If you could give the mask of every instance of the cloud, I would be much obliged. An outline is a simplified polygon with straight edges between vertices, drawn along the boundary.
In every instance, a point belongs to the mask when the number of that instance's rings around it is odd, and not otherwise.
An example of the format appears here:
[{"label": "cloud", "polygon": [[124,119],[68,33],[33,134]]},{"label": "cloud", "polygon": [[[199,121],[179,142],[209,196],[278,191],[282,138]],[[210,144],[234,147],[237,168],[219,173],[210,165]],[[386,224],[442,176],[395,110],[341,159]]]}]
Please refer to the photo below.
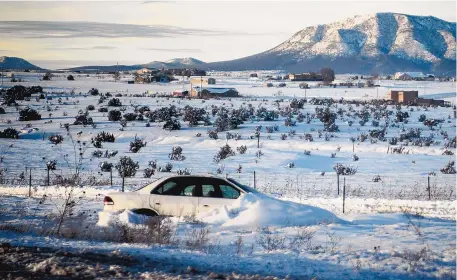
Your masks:
[{"label": "cloud", "polygon": [[46,47],[43,49],[50,50],[110,50],[117,49],[117,47],[111,46],[100,46],[82,47],[74,47],[56,46],[49,46],[51,47]]},{"label": "cloud", "polygon": [[166,48],[140,48],[143,50],[151,51],[168,52],[181,52],[196,53],[200,53],[203,52],[199,49],[195,49],[177,48],[170,49]]},{"label": "cloud", "polygon": [[226,35],[230,33],[223,31],[216,31],[200,29],[185,28],[172,26],[160,25],[148,25],[126,24],[109,23],[72,21],[68,22],[60,21],[0,21],[0,36],[4,36],[16,38],[30,38],[34,39],[53,38],[142,38],[188,36],[209,36]]}]

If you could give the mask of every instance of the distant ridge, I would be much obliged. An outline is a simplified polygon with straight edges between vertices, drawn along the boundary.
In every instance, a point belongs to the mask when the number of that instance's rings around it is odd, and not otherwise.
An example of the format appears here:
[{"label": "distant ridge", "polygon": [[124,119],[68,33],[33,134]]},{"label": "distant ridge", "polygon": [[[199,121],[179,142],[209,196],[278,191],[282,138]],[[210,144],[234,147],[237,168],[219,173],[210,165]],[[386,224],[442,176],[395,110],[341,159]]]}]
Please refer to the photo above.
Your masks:
[{"label": "distant ridge", "polygon": [[0,68],[6,70],[43,70],[43,69],[37,66],[32,64],[25,60],[21,58],[15,57],[1,56],[0,59]]}]

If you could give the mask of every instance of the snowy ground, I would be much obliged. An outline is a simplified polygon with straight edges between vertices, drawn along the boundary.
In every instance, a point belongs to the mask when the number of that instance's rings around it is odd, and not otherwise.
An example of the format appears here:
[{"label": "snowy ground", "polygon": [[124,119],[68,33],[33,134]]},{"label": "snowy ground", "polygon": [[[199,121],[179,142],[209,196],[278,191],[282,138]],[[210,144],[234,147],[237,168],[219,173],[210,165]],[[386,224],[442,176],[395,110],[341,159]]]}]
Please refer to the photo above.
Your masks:
[{"label": "snowy ground", "polygon": [[[456,135],[452,108],[411,109],[403,107],[410,115],[408,123],[388,128],[386,138],[398,137],[402,128],[423,128],[422,136],[434,135],[434,140],[439,142],[428,147],[406,146],[407,155],[386,153],[390,145],[386,142],[356,141],[354,147],[349,139],[374,129],[370,121],[364,126],[359,125],[357,117],[350,127],[346,117],[335,122],[341,129],[327,141],[317,135],[324,125],[317,119],[290,127],[284,126],[284,120],[246,122],[231,133],[241,133],[241,140],[225,140],[225,133],[219,133],[219,140],[208,139],[206,132],[210,127],[189,127],[181,120],[181,131],[162,130],[162,123],[129,122],[122,132],[118,122],[109,122],[105,113],[98,113],[98,97],[78,95],[96,87],[102,92],[123,93],[121,100],[127,112],[133,112],[133,105],[148,105],[152,110],[172,104],[182,108],[187,105],[209,109],[212,105],[236,108],[250,104],[255,108],[278,109],[275,100],[281,99],[280,108],[288,107],[293,97],[305,98],[305,91],[298,88],[298,83],[288,83],[286,88],[264,88],[261,80],[248,78],[236,72],[232,77],[216,73],[218,85],[235,87],[246,97],[232,100],[186,100],[128,96],[137,93],[167,93],[184,86],[180,84],[129,85],[124,82],[113,82],[111,76],[89,77],[75,75],[76,81],[66,81],[65,76],[56,77],[51,81],[39,81],[36,74],[25,73],[22,77],[26,86],[41,84],[52,100],[21,102],[42,112],[42,120],[31,122],[38,131],[28,133],[26,128],[19,140],[0,139],[3,175],[0,190],[0,224],[5,231],[0,231],[0,242],[10,242],[16,246],[31,246],[59,248],[75,252],[118,252],[140,261],[151,260],[160,264],[159,269],[173,276],[191,266],[201,272],[198,277],[214,272],[226,275],[231,272],[303,279],[308,277],[364,279],[377,278],[408,279],[455,279],[456,226],[455,221],[455,175],[441,174],[440,169],[456,156],[442,155],[446,141],[440,132],[446,132],[451,139]],[[139,162],[140,168],[135,178],[127,178],[128,191],[154,180],[141,176],[149,161],[156,160],[160,167],[169,162],[168,155],[175,145],[180,145],[187,160],[173,163],[173,170],[188,168],[194,173],[216,173],[216,169],[224,169],[223,173],[279,199],[271,203],[246,199],[228,212],[213,213],[210,217],[197,217],[197,222],[182,218],[169,220],[174,232],[172,241],[165,245],[142,244],[138,242],[109,242],[101,238],[106,228],[97,226],[105,194],[119,190],[120,178],[114,173],[114,186],[109,186],[109,174],[97,172],[101,161],[116,162],[119,156],[126,155]],[[55,133],[66,135],[60,124],[72,123],[79,109],[84,110],[89,104],[97,109],[89,113],[98,127],[70,126],[73,133],[82,132],[78,139],[85,142],[102,130],[113,133],[117,141],[103,144],[105,149],[120,151],[116,158],[91,158],[92,147],[84,153],[84,178],[93,177],[101,186],[86,186],[76,192],[81,198],[72,217],[64,223],[65,237],[47,237],[44,232],[53,228],[59,208],[63,203],[66,189],[62,187],[44,187],[46,180],[45,161],[56,159],[59,167],[50,176],[64,175],[72,170],[63,159],[72,149],[68,139],[56,147],[46,137]],[[455,101],[455,83],[380,81],[380,88],[311,88],[306,91],[306,97],[327,97],[366,100],[385,95],[389,88],[416,88],[422,96]],[[234,149],[245,144],[249,150],[244,154],[237,154],[217,164],[213,162],[214,154],[227,143]],[[308,222],[306,214],[299,215],[307,204],[331,211],[336,218],[321,217],[320,221]],[[1,116],[0,131],[10,126],[21,130],[25,124],[16,120],[18,116],[15,107],[4,107],[7,113]],[[340,177],[341,194],[337,193],[336,177],[332,167],[337,163],[357,166],[357,175]],[[139,216],[126,212],[111,216],[100,216],[106,221],[119,219],[136,229]],[[422,113],[430,118],[445,119],[440,128],[431,131],[417,120]],[[280,127],[267,138],[266,130],[261,130],[260,150],[256,139],[249,139],[257,125]],[[129,153],[129,144],[136,136],[148,142],[138,153]],[[195,248],[188,240],[197,233],[205,233],[206,243]],[[19,174],[32,166],[32,198],[28,198],[28,171],[22,179]],[[267,207],[273,203],[283,215],[263,215],[273,208]],[[347,196],[344,215],[342,211],[342,189],[344,182]],[[305,104],[302,113],[314,113],[316,105]],[[311,133],[315,141],[309,142],[300,138],[305,133]],[[23,233],[11,233],[18,228],[34,229]],[[289,134],[286,140],[281,140],[281,134],[287,134],[295,129],[296,135]],[[428,175],[432,171],[437,176],[430,176],[430,193],[428,189]],[[172,174],[158,172],[154,178]],[[88,241],[88,232],[98,237]],[[360,157],[359,161],[352,161],[353,153]],[[344,110],[349,110],[349,105],[337,105]],[[258,149],[264,154],[259,159],[256,155]],[[382,181],[372,181],[377,174]],[[308,150],[312,153],[306,156],[303,150]],[[235,170],[242,165],[241,174]],[[294,168],[286,167],[293,162]],[[231,216],[233,212],[242,214]],[[353,106],[356,111],[362,108]]]}]

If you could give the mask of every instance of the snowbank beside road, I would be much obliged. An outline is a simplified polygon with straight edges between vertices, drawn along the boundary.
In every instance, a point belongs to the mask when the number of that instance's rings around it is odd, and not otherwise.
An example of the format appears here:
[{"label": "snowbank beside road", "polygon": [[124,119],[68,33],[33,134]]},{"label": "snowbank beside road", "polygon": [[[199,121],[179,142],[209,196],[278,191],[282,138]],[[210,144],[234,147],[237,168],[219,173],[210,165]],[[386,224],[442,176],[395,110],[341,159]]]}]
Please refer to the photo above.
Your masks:
[{"label": "snowbank beside road", "polygon": [[233,205],[226,207],[222,207],[209,212],[199,214],[197,218],[205,223],[210,224],[219,225],[225,228],[247,229],[254,230],[260,227],[279,227],[302,226],[306,226],[324,223],[342,222],[334,214],[329,211],[316,207],[279,200],[262,194],[256,194],[249,193],[242,194],[240,198],[234,201]]}]

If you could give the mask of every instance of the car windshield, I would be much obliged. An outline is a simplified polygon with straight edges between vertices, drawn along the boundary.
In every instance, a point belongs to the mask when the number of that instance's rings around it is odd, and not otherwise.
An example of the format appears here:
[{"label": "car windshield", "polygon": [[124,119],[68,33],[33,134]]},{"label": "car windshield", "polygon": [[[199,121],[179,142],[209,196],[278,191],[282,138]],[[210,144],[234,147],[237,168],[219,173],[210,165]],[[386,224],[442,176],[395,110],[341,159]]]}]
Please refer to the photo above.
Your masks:
[{"label": "car windshield", "polygon": [[227,178],[228,181],[234,184],[238,187],[244,191],[248,193],[260,193],[255,189],[250,187],[242,184],[231,178]]}]

